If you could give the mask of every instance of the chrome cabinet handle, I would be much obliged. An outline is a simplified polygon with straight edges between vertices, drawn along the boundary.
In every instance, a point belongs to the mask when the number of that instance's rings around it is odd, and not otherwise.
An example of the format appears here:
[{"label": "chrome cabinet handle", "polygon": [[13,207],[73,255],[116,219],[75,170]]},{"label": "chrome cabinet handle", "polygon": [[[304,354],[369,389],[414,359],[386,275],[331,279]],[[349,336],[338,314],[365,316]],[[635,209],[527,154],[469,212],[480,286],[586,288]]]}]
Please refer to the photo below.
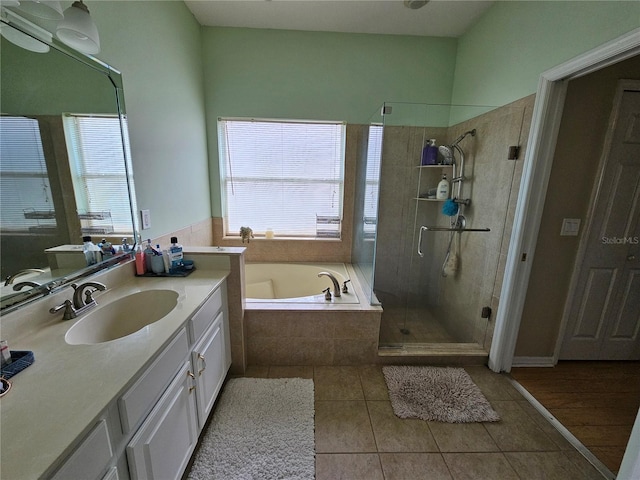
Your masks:
[{"label": "chrome cabinet handle", "polygon": [[198,359],[202,361],[203,366],[198,372],[198,376],[201,376],[204,371],[205,371],[206,367],[206,362],[205,358],[202,354],[198,353]]},{"label": "chrome cabinet handle", "polygon": [[[195,375],[190,371],[188,371],[187,374],[190,378],[195,380]],[[195,387],[197,386],[193,385],[189,387],[188,392],[189,394],[194,390],[197,388]]]}]

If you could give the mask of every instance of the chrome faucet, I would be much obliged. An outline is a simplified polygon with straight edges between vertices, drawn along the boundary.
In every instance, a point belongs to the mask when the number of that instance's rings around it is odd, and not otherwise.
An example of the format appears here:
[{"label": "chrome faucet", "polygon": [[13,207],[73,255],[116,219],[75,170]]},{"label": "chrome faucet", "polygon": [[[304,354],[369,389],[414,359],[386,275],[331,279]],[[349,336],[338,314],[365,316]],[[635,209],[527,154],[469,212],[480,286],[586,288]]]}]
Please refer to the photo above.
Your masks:
[{"label": "chrome faucet", "polygon": [[41,284],[37,282],[29,281],[23,281],[25,282],[20,282],[14,285],[13,288],[14,291],[19,291],[23,288],[29,286],[33,288],[40,286],[41,286]]},{"label": "chrome faucet", "polygon": [[[73,284],[71,285],[74,290],[73,301],[67,299],[61,304],[50,309],[50,313],[54,314],[63,309],[64,309],[63,319],[66,320],[72,319],[97,305],[96,301],[93,299],[92,294],[98,290],[102,291],[106,290],[106,286],[102,283],[89,281],[79,285]],[[83,300],[82,296],[84,292],[85,297]]]},{"label": "chrome faucet", "polygon": [[[90,306],[96,305],[95,301],[92,297],[92,293],[96,291],[102,291],[106,290],[106,286],[102,283],[89,281],[80,285],[72,284],[72,288],[74,288],[73,303],[74,308],[79,309]],[[85,298],[81,298],[84,292]]]},{"label": "chrome faucet", "polygon": [[341,297],[341,292],[339,283],[333,274],[330,273],[325,271],[321,271],[323,272],[318,273],[318,277],[324,276],[328,276],[331,280],[333,284],[334,292],[334,296],[337,297]]},{"label": "chrome faucet", "polygon": [[31,273],[45,273],[45,271],[41,269],[34,268],[30,268],[28,269],[20,270],[20,271],[12,275],[7,276],[5,279],[5,284],[3,285],[7,286],[11,284],[17,277],[25,275]]}]

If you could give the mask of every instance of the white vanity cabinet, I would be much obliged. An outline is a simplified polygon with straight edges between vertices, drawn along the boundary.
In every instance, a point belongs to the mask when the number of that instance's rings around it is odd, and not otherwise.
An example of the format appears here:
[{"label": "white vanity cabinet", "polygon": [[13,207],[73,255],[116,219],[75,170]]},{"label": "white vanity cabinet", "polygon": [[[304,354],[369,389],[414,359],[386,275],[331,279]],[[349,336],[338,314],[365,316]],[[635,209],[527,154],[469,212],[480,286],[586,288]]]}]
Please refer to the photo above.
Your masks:
[{"label": "white vanity cabinet", "polygon": [[126,447],[130,475],[132,480],[175,479],[181,478],[197,443],[198,438],[213,407],[230,365],[230,346],[226,305],[226,286],[224,282],[188,321],[189,341],[190,348],[186,348],[186,332],[183,328],[168,348],[121,399],[121,413],[123,430],[135,425],[137,417],[143,409],[139,400],[141,393],[155,390],[150,379],[158,377],[158,365],[162,365],[161,371],[175,372],[174,366],[179,365],[174,361],[179,355],[181,362],[178,372]]},{"label": "white vanity cabinet", "polygon": [[190,375],[191,363],[186,360],[171,384],[135,435],[127,447],[127,455],[131,478],[135,480],[172,479],[179,480],[183,473],[195,448],[198,437],[198,429],[193,377]]}]

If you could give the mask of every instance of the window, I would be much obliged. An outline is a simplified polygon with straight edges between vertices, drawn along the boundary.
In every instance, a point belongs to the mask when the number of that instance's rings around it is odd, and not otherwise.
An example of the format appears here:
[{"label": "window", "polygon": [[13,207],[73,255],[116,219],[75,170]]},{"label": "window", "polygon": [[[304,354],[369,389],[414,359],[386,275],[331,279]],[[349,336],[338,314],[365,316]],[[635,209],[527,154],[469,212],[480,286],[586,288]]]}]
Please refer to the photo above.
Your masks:
[{"label": "window", "polygon": [[383,130],[383,125],[370,125],[369,128],[366,171],[366,179],[364,205],[364,225],[363,230],[365,239],[374,239],[376,231],[378,212],[378,204],[381,166]]},{"label": "window", "polygon": [[219,119],[218,128],[222,194],[225,235],[237,236],[241,226],[251,227],[255,235],[263,235],[270,227],[276,236],[308,238],[340,238],[343,197],[345,127],[343,123],[238,119]]},{"label": "window", "polygon": [[2,230],[20,232],[50,230],[55,231],[56,225],[55,212],[44,154],[38,121],[34,119],[23,117],[0,116],[0,217]]},{"label": "window", "polygon": [[[120,118],[116,115],[87,115],[65,114],[63,120],[77,209],[83,232],[88,234],[131,233],[132,229],[131,211],[127,178],[127,171],[130,173],[129,186],[133,189],[131,158],[125,118],[123,116],[124,148],[120,125]],[[126,158],[127,166],[125,170],[125,148],[127,153]],[[133,190],[130,197],[135,198]]]}]

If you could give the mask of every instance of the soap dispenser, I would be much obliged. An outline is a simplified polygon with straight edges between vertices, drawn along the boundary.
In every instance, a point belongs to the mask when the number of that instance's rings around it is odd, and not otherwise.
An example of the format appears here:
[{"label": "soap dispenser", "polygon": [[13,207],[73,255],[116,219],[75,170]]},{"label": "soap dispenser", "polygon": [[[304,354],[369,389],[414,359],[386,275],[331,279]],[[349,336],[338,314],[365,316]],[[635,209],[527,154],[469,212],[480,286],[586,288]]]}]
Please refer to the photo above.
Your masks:
[{"label": "soap dispenser", "polygon": [[449,198],[450,185],[448,180],[446,174],[443,174],[442,179],[439,183],[437,187],[436,199],[441,200],[445,200]]}]

